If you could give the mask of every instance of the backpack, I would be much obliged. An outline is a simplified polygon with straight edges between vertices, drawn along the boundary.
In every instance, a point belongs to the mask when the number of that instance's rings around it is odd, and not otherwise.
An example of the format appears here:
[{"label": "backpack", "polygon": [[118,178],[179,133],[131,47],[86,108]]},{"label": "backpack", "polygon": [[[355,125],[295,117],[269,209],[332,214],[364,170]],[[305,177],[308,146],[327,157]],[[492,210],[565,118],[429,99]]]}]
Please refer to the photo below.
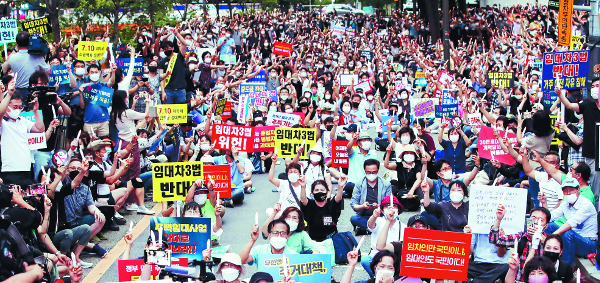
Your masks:
[{"label": "backpack", "polygon": [[29,44],[28,53],[31,54],[36,55],[40,55],[44,56],[48,54],[50,51],[48,46],[48,42],[40,35],[31,35],[29,39]]},{"label": "backpack", "polygon": [[340,232],[335,234],[332,238],[333,243],[335,252],[335,264],[348,264],[347,254],[357,246],[358,244],[351,232]]},{"label": "backpack", "polygon": [[253,155],[249,157],[249,159],[251,162],[253,166],[253,170],[252,173],[261,174],[263,174],[262,169],[260,156],[257,154],[253,154]]}]

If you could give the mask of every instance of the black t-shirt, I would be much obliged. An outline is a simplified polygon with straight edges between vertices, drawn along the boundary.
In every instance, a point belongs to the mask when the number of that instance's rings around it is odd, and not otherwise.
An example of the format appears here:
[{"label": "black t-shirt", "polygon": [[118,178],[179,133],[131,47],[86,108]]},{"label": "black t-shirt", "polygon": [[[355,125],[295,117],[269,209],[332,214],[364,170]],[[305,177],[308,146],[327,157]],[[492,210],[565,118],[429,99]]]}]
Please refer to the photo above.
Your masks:
[{"label": "black t-shirt", "polygon": [[[509,113],[510,114],[517,116],[518,112],[517,110],[519,106],[522,102],[514,97],[510,97],[509,102],[510,106]],[[525,112],[529,112],[532,111],[532,106],[530,101],[527,96],[522,99],[526,99],[526,100],[523,106],[523,109],[520,110],[521,113]]]},{"label": "black t-shirt", "polygon": [[583,147],[582,156],[588,158],[595,158],[595,146],[597,145],[597,141],[595,141],[595,131],[596,123],[600,121],[600,110],[596,104],[595,100],[590,99],[586,99],[579,103],[579,113],[583,114],[584,120],[583,143]]},{"label": "black t-shirt", "polygon": [[[53,105],[43,104],[40,103],[40,109],[42,112],[44,125],[46,129],[47,129],[54,118],[52,110],[53,106],[58,116],[58,108]],[[39,151],[43,151],[46,152],[54,150],[56,141],[57,130],[54,130],[51,135],[46,141],[47,148],[43,149],[39,149]]]},{"label": "black t-shirt", "polygon": [[324,241],[328,235],[337,232],[337,225],[343,205],[343,200],[337,203],[332,196],[323,207],[319,207],[314,200],[309,199],[306,206],[302,205],[301,209],[305,219],[309,227],[309,236],[316,241]]},{"label": "black t-shirt", "polygon": [[416,174],[420,172],[422,168],[421,164],[415,163],[415,166],[410,170],[404,167],[402,162],[396,162],[397,177],[399,185],[399,190],[410,190],[416,181],[417,181]]},{"label": "black t-shirt", "polygon": [[[177,58],[175,62],[175,65],[172,71],[171,77],[169,83],[165,87],[165,89],[172,90],[178,90],[186,88],[185,73],[185,67],[184,56],[178,53],[177,54]],[[167,73],[170,60],[170,58],[163,58],[159,63],[158,68],[163,70],[165,74]]]}]

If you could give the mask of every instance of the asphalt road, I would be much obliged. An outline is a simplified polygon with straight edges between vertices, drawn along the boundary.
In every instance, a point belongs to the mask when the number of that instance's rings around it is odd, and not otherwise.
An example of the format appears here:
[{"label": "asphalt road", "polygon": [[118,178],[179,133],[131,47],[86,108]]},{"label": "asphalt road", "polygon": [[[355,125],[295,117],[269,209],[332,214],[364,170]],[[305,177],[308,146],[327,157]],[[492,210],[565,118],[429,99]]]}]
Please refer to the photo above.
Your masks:
[{"label": "asphalt road", "polygon": [[[279,193],[270,191],[275,187],[268,181],[268,174],[254,174],[252,178],[256,189],[254,193],[245,195],[244,203],[233,208],[227,208],[226,214],[223,219],[223,228],[224,232],[220,239],[220,246],[230,245],[229,252],[239,253],[250,240],[250,232],[254,221],[252,216],[258,211],[261,225],[267,219],[266,208],[271,207],[278,201]],[[108,256],[99,264],[99,257],[82,255],[82,260],[94,263],[94,267],[84,270],[84,279],[88,274],[94,273],[83,282],[118,282],[118,276],[117,261],[112,262]],[[354,213],[350,206],[350,200],[344,199],[344,207],[338,225],[338,231],[352,231],[350,218]],[[125,225],[117,232],[106,232],[105,234],[109,239],[101,242],[100,245],[108,250],[115,246],[123,237],[127,231],[129,226]],[[149,236],[149,227],[145,227],[144,231],[134,242],[130,258],[142,257],[145,243]],[[340,281],[348,265],[342,265],[332,267],[332,275],[336,281]],[[368,279],[368,275],[359,264],[353,275],[353,281]],[[133,214],[123,214],[126,219],[137,224],[142,219],[142,215]],[[370,236],[367,236],[361,250],[363,254],[368,254],[370,250]],[[404,212],[400,216],[402,222],[406,223],[409,217],[416,213]],[[247,274],[252,275],[256,271],[256,265],[247,266]],[[276,166],[276,175],[284,171],[283,161],[281,164]],[[255,245],[267,244],[269,242],[260,237]],[[123,251],[115,249],[110,254],[119,254]],[[379,160],[383,160],[383,152],[378,152]],[[146,202],[146,206],[150,208],[156,203]],[[106,271],[100,270],[102,266],[110,266]],[[94,275],[101,276],[99,280],[93,279]],[[387,170],[382,166],[381,175]]]}]

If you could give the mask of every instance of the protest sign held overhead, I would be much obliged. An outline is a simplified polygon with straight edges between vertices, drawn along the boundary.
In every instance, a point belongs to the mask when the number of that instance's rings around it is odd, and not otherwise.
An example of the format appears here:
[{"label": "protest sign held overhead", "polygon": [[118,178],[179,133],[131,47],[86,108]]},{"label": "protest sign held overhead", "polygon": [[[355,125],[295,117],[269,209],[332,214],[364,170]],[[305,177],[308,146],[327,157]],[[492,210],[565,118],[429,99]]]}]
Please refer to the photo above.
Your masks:
[{"label": "protest sign held overhead", "polygon": [[9,43],[16,42],[16,37],[18,33],[18,29],[16,20],[12,19],[4,19],[0,20],[0,43]]},{"label": "protest sign held overhead", "polygon": [[337,168],[348,168],[349,166],[349,157],[347,147],[348,141],[341,141],[336,140],[332,141],[332,167]]},{"label": "protest sign held overhead", "polygon": [[309,149],[313,147],[316,143],[316,129],[293,128],[289,128],[277,127],[275,135],[275,144],[278,151],[278,156],[281,158],[291,158],[295,157],[300,148],[303,143],[304,145],[304,150],[300,154],[300,159],[308,159],[307,153]]},{"label": "protest sign held overhead", "polygon": [[331,282],[331,255],[325,254],[294,254],[284,255],[287,262],[283,262],[284,257],[280,254],[263,254],[258,257],[258,271],[269,273],[273,278],[275,282],[283,282],[284,270],[287,270],[290,277],[297,282],[310,283]]},{"label": "protest sign held overhead", "polygon": [[436,99],[430,98],[411,98],[410,101],[411,109],[411,113],[417,118],[435,118],[435,105]]},{"label": "protest sign held overhead", "polygon": [[[144,74],[143,58],[141,57],[137,57],[139,58],[135,58],[135,61],[133,71],[133,76],[143,76]],[[130,64],[130,58],[124,58],[120,59],[115,59],[115,62],[117,66],[123,70],[123,74],[125,77],[128,73]]]},{"label": "protest sign held overhead", "polygon": [[218,193],[220,198],[231,198],[231,183],[230,172],[231,167],[228,165],[204,165],[203,168],[203,179],[205,183],[209,183],[211,178],[215,182],[214,186],[215,194]]},{"label": "protest sign held overhead", "polygon": [[23,30],[28,32],[31,34],[38,33],[36,34],[44,35],[52,32],[52,29],[47,16],[44,16],[44,17],[28,21],[22,23],[23,29]]},{"label": "protest sign held overhead", "polygon": [[187,104],[161,104],[156,106],[157,110],[158,117],[164,124],[166,119],[166,125],[173,124],[182,123],[187,123],[187,108],[188,108]]},{"label": "protest sign held overhead", "polygon": [[84,87],[83,97],[86,102],[100,106],[106,107],[110,107],[112,100],[112,96],[114,92],[114,89],[109,87],[98,84],[91,84]]},{"label": "protest sign held overhead", "polygon": [[185,200],[188,190],[197,179],[201,179],[203,176],[203,162],[181,162],[153,163],[152,167],[153,198],[155,202],[166,201]]},{"label": "protest sign held overhead", "polygon": [[292,46],[293,45],[289,43],[285,43],[276,41],[273,45],[273,54],[280,55],[286,57],[287,57],[291,56]]},{"label": "protest sign held overhead", "polygon": [[254,148],[253,152],[270,152],[274,150],[275,146],[275,130],[276,126],[256,126],[255,129]]},{"label": "protest sign held overhead", "polygon": [[473,233],[486,234],[490,233],[490,228],[496,220],[496,212],[498,204],[502,203],[505,208],[505,215],[501,222],[500,228],[503,228],[505,235],[513,235],[524,231],[526,209],[527,205],[527,191],[520,188],[503,187],[499,187],[479,185],[472,185],[470,189],[468,225],[470,226]]},{"label": "protest sign held overhead", "polygon": [[250,102],[255,108],[259,106],[267,106],[267,101],[273,101],[277,102],[279,100],[277,94],[276,90],[267,90],[267,89],[265,84],[250,83],[246,84],[240,84],[240,95],[247,96]]},{"label": "protest sign held overhead", "polygon": [[252,152],[254,148],[254,128],[245,126],[238,126],[222,124],[214,124],[212,130],[212,137],[216,143],[215,144],[215,149],[232,150],[230,149],[236,148],[240,151],[247,152]]},{"label": "protest sign held overhead", "polygon": [[586,83],[589,71],[588,69],[589,63],[589,50],[582,50],[580,51],[567,51],[561,52],[545,53],[542,61],[543,65],[542,72],[542,91],[553,91],[556,86],[556,79],[560,79],[560,86],[565,89],[573,89],[586,87]]},{"label": "protest sign held overhead", "polygon": [[514,73],[510,72],[488,72],[486,78],[487,78],[486,85],[489,86],[494,85],[497,87],[495,88],[503,87],[505,88],[514,87]]},{"label": "protest sign held overhead", "polygon": [[202,251],[207,248],[207,240],[211,240],[211,223],[210,218],[192,217],[152,217],[150,220],[150,231],[158,231],[162,226],[163,232],[163,240],[168,243],[168,249],[172,251],[173,258],[187,258],[190,260],[202,260]]},{"label": "protest sign held overhead", "polygon": [[70,83],[69,74],[67,70],[67,66],[65,65],[51,65],[51,72],[48,76],[48,86],[54,86],[58,81],[59,83],[60,84],[68,84]]},{"label": "protest sign held overhead", "polygon": [[109,43],[105,42],[80,41],[78,47],[78,59],[84,61],[91,61],[92,59],[101,60],[104,56],[107,49],[108,44]]},{"label": "protest sign held overhead", "polygon": [[[504,152],[501,147],[496,137],[494,136],[492,128],[483,126],[481,128],[477,145],[479,157],[491,160],[496,160],[503,164],[514,165],[516,162],[509,154]],[[500,136],[502,137],[506,136],[508,140],[513,146],[517,143],[517,138],[515,134],[509,133],[507,134],[503,131],[499,131]]]},{"label": "protest sign held overhead", "polygon": [[267,119],[266,124],[269,125],[285,127],[291,127],[298,124],[300,120],[301,116],[289,113],[273,112],[269,112],[267,116]]}]

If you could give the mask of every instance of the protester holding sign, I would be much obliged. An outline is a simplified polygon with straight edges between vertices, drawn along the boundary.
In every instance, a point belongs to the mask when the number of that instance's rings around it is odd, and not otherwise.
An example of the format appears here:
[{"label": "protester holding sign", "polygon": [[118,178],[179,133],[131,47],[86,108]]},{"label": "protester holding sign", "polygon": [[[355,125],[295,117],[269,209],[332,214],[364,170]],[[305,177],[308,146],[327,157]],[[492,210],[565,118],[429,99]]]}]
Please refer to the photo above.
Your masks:
[{"label": "protester holding sign", "polygon": [[238,149],[234,147],[234,148],[230,150],[226,150],[226,154],[223,156],[219,156],[214,159],[216,165],[229,165],[231,170],[231,180],[232,186],[235,185],[235,187],[232,187],[232,194],[231,199],[225,199],[225,205],[229,207],[233,207],[234,203],[239,203],[243,202],[244,198],[243,172],[245,172],[245,168],[243,163],[241,163],[238,157],[239,153]]},{"label": "protester holding sign", "polygon": [[[466,159],[465,152],[467,147],[471,144],[471,140],[465,134],[460,127],[458,128],[454,127],[449,129],[448,133],[449,141],[443,139],[443,134],[445,129],[448,125],[445,123],[443,123],[440,129],[440,133],[438,136],[438,141],[440,145],[444,148],[444,158],[449,162],[453,172],[460,174],[466,172]],[[462,137],[462,140],[459,139]]]},{"label": "protester holding sign", "polygon": [[269,223],[267,229],[269,244],[253,247],[259,236],[259,228],[257,224],[254,225],[251,232],[251,241],[245,246],[240,254],[243,263],[251,265],[257,263],[260,255],[263,254],[298,254],[286,246],[287,241],[290,235],[290,227],[285,220],[276,219]]}]

